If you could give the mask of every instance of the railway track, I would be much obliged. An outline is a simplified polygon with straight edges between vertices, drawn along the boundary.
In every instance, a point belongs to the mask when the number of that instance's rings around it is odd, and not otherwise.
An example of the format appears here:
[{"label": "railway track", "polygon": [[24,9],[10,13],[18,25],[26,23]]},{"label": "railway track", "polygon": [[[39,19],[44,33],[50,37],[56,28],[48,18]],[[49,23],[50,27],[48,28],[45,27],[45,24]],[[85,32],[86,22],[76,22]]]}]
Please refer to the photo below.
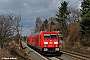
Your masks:
[{"label": "railway track", "polygon": [[[33,50],[36,54],[35,55],[37,54],[46,60],[63,60],[63,59],[61,59],[60,57],[56,56],[55,57],[49,56],[49,57],[48,56],[44,56],[44,55],[39,54],[39,53],[29,47],[28,47],[25,41],[22,41],[22,46],[24,49],[27,49],[30,50],[30,51]],[[29,51],[27,51],[29,53]],[[31,49],[31,50],[30,49]]]},{"label": "railway track", "polygon": [[67,51],[64,50],[60,52],[64,52],[62,53],[73,57],[81,60],[90,60],[90,56],[83,55],[78,53]]},{"label": "railway track", "polygon": [[[63,50],[65,51],[61,51],[62,53],[68,56],[72,57],[72,59],[70,60],[90,60],[90,56],[85,55],[73,52],[67,51]],[[68,60],[68,58],[65,58],[65,59],[59,56],[54,56],[56,57],[45,57],[49,60]]]},{"label": "railway track", "polygon": [[[63,50],[65,51],[61,51],[63,54],[69,56],[69,59],[71,56],[71,59],[70,60],[90,60],[90,56],[84,55],[78,53],[67,51]],[[69,60],[67,57],[65,59],[60,56],[50,57],[45,56],[45,58],[47,58],[49,60]]]},{"label": "railway track", "polygon": [[[72,52],[68,51],[63,50],[65,51],[59,51],[63,53],[64,56],[64,54],[71,57],[76,58],[76,59],[71,59],[73,60],[77,60],[77,59],[80,60],[90,60],[90,57],[88,56],[86,56]],[[45,60],[68,60],[66,56],[65,58],[67,59],[65,59],[60,56],[53,56],[47,57],[49,56],[44,56],[38,53],[39,55],[43,56]],[[24,44],[26,42],[23,42],[23,45],[25,48],[26,46],[25,45],[27,44]]]},{"label": "railway track", "polygon": [[49,60],[64,60],[59,57],[55,56],[56,57],[44,57],[47,58]]}]

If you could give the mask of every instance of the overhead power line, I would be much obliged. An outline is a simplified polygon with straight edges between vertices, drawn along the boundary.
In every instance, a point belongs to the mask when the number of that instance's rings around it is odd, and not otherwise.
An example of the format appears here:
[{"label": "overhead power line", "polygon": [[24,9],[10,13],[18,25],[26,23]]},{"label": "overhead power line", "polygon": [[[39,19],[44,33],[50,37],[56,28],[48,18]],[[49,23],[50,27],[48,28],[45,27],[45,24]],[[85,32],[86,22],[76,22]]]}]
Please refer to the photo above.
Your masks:
[{"label": "overhead power line", "polygon": [[50,4],[52,4],[54,0],[52,2],[46,6],[38,13],[37,14],[36,16],[38,16],[41,12],[42,11],[47,8]]},{"label": "overhead power line", "polygon": [[[54,0],[51,2],[51,3],[44,7],[41,11],[37,13],[35,17],[37,17],[41,12],[42,11],[52,4],[54,1]],[[70,6],[70,7],[74,5],[80,1],[81,0],[79,0],[77,1],[71,5]],[[62,0],[60,4],[63,2]],[[53,11],[56,12],[56,11],[57,10]],[[51,15],[54,13],[50,14]]]},{"label": "overhead power line", "polygon": [[[80,1],[81,0],[79,0],[77,1],[68,7],[70,7],[74,5]],[[61,1],[60,5],[62,3]],[[57,10],[53,11],[56,12],[56,11]],[[51,15],[54,13],[50,14]]]},{"label": "overhead power line", "polygon": [[70,6],[70,7],[74,5],[80,1],[81,0],[79,0],[77,1],[71,5]]}]

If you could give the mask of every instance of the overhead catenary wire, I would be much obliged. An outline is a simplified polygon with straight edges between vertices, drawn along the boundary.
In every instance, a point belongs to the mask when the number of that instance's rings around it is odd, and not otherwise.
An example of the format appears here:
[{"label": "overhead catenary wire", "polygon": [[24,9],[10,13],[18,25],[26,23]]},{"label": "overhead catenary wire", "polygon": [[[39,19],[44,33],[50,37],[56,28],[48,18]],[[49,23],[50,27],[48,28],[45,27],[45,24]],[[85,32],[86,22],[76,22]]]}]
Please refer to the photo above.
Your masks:
[{"label": "overhead catenary wire", "polygon": [[36,18],[41,12],[42,11],[48,7],[48,6],[54,2],[54,0],[52,2],[46,6],[38,13],[37,12]]},{"label": "overhead catenary wire", "polygon": [[70,7],[74,5],[80,1],[81,0],[79,0],[77,1],[71,5],[68,7]]},{"label": "overhead catenary wire", "polygon": [[[49,6],[51,5],[49,4],[51,4],[55,1],[53,0],[52,2],[47,5],[41,10],[36,14],[35,18],[45,9]],[[31,20],[34,19],[33,17]]]},{"label": "overhead catenary wire", "polygon": [[[48,5],[44,7],[46,8],[43,9],[38,13],[37,14],[35,17],[37,17],[41,12],[42,11],[52,4],[55,0],[54,0]],[[62,1],[61,0],[61,2],[62,2]],[[55,11],[56,11],[56,10],[55,9]]]},{"label": "overhead catenary wire", "polygon": [[[36,17],[44,10],[54,2],[54,0],[51,2],[51,3],[46,6],[41,10],[40,9],[39,13],[37,13],[35,17]],[[71,7],[80,1],[81,0],[79,0],[69,6],[70,7]],[[50,16],[55,13],[52,12],[52,14],[50,14]],[[54,12],[58,11],[56,10],[58,9],[54,10]],[[63,2],[62,0],[60,4]],[[32,17],[32,19],[33,19],[33,18]]]},{"label": "overhead catenary wire", "polygon": [[[51,3],[46,6],[36,14],[35,18],[44,10],[54,2],[54,0],[51,2]],[[81,0],[79,0],[77,1],[68,7],[71,7],[80,1]],[[54,12],[58,11],[56,10],[58,9],[54,10]],[[60,4],[63,2],[62,0]],[[51,17],[52,14],[54,13],[50,14]]]},{"label": "overhead catenary wire", "polygon": [[[81,0],[79,0],[69,6],[70,7],[71,7],[80,1]],[[60,5],[62,3],[61,1]],[[53,11],[56,12],[56,10]],[[54,13],[50,14],[51,15]]]}]

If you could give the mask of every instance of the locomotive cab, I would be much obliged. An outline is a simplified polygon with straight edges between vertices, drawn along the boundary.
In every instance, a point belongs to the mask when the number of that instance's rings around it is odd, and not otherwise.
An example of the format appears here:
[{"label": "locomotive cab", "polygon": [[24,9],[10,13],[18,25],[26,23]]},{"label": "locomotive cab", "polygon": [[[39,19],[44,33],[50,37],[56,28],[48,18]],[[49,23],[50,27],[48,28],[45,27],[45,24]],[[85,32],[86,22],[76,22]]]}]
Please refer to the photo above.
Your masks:
[{"label": "locomotive cab", "polygon": [[42,51],[46,53],[55,53],[60,51],[59,45],[58,34],[55,32],[49,32],[47,33],[43,33],[42,42],[44,42],[40,44],[42,44]]},{"label": "locomotive cab", "polygon": [[43,53],[46,54],[50,53],[51,54],[55,53],[56,55],[59,51],[60,53],[59,41],[58,37],[58,33],[54,31],[49,31],[51,32],[47,31],[42,31],[40,32],[35,34],[31,34],[28,39],[27,42],[28,46],[29,45],[43,54]]}]

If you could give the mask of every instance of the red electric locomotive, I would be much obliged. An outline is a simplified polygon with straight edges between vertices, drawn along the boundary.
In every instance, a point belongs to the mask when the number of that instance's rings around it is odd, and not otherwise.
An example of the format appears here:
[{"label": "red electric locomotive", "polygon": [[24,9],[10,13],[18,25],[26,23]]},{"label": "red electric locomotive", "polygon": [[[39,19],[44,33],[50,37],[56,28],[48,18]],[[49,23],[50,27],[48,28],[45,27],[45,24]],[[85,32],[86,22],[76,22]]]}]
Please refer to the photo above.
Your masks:
[{"label": "red electric locomotive", "polygon": [[49,31],[51,32],[45,31],[41,31],[40,33],[36,34],[31,34],[27,39],[27,44],[35,48],[36,48],[41,52],[45,54],[51,53],[49,54],[54,53],[55,53],[55,54],[59,52],[60,51],[60,47],[58,46],[60,46],[59,42],[58,33],[54,31]]}]

